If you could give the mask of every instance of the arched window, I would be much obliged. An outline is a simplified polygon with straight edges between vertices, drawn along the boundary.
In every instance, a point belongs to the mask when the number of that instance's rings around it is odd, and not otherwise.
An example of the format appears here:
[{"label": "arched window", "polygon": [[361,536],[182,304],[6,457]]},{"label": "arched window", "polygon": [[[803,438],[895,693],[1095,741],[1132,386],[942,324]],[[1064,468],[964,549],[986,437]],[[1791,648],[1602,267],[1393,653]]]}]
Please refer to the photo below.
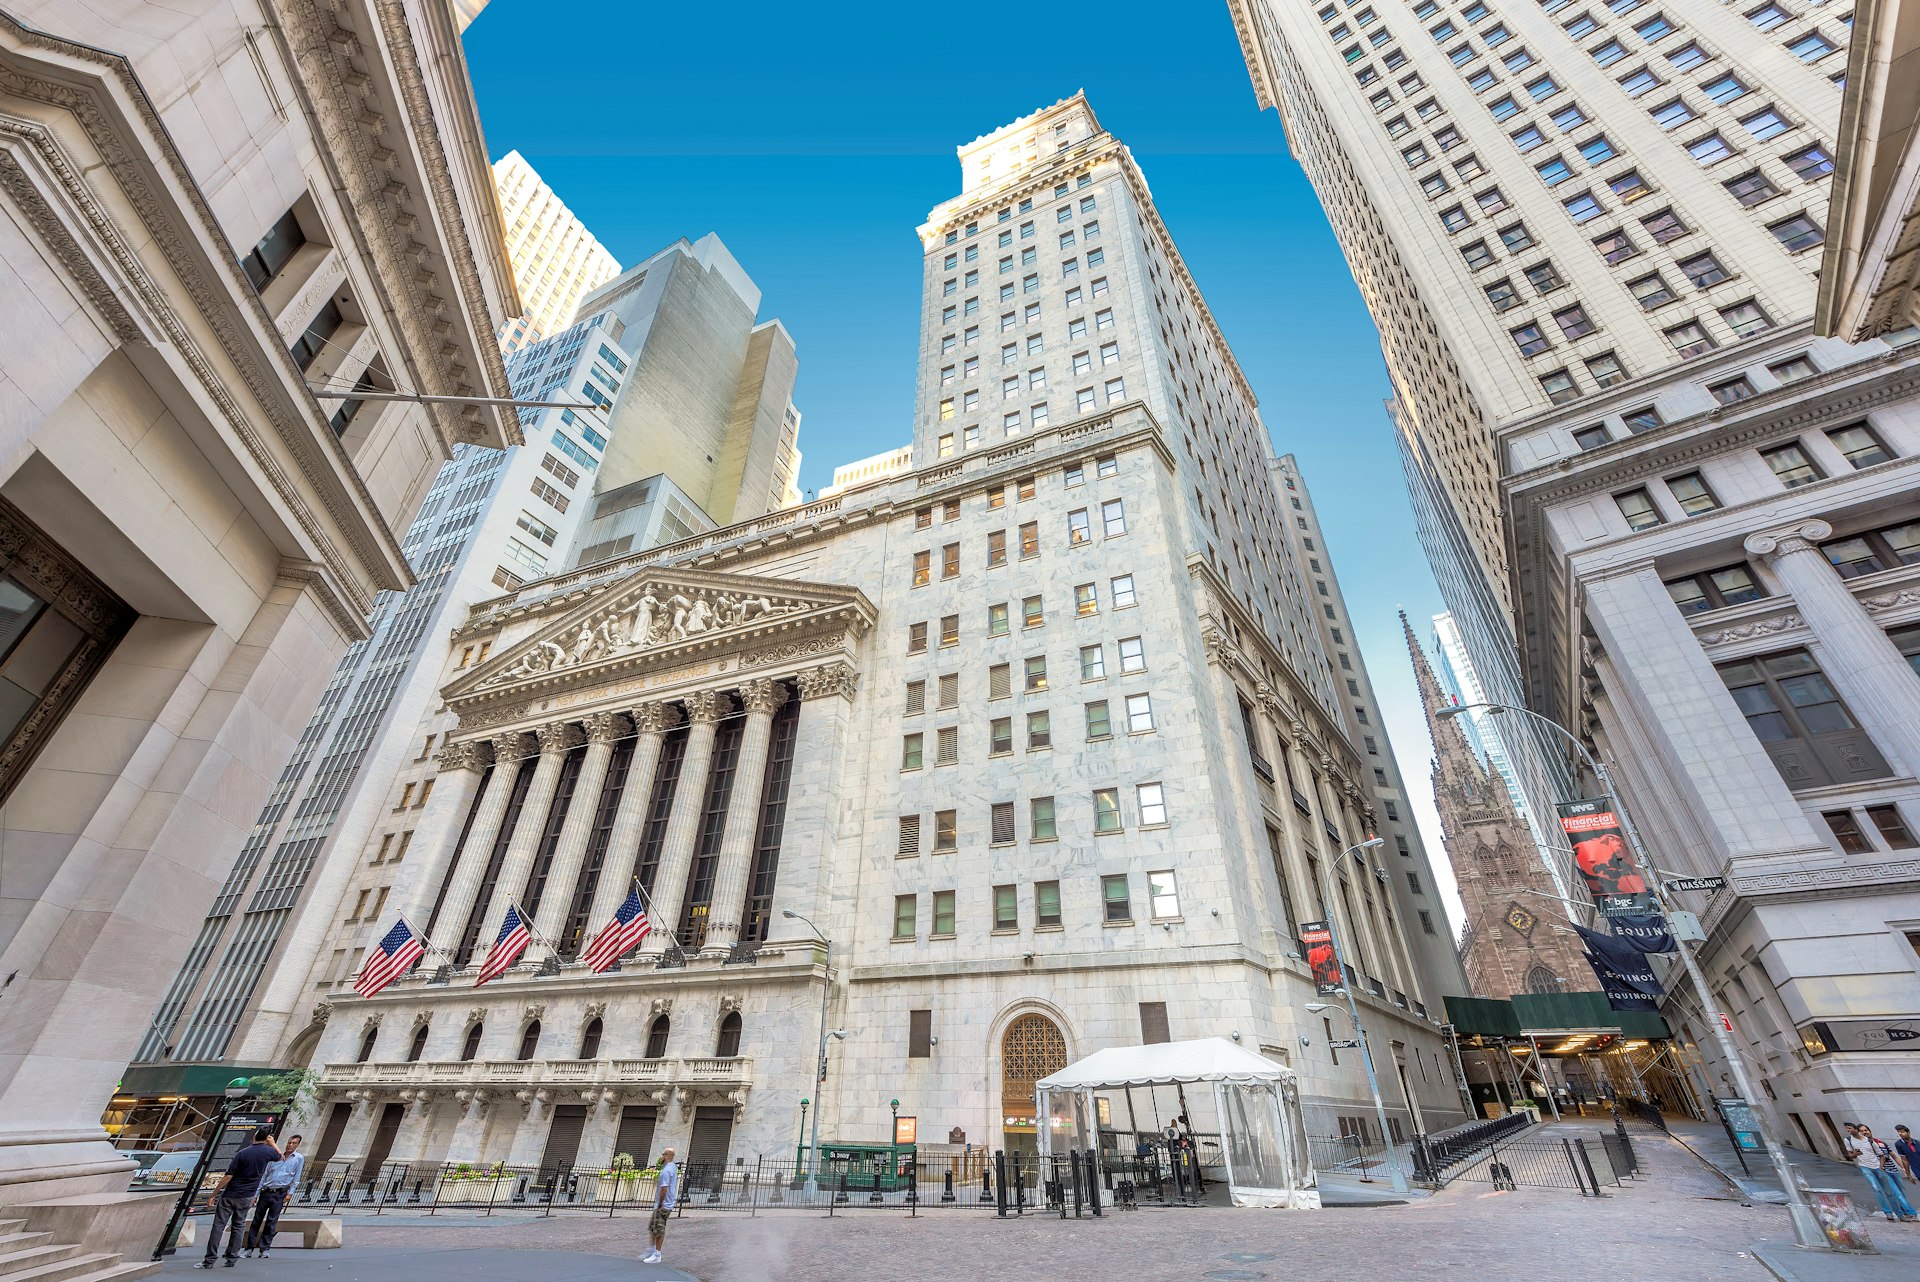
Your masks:
[{"label": "arched window", "polygon": [[601,1042],[603,1029],[602,1020],[596,1017],[588,1022],[583,1032],[578,1058],[584,1060],[594,1059],[598,1054]]},{"label": "arched window", "polygon": [[464,1061],[472,1061],[476,1057],[480,1044],[483,1031],[483,1024],[476,1022],[469,1027],[461,1050],[460,1059]]},{"label": "arched window", "polygon": [[649,1030],[645,1054],[645,1058],[654,1059],[665,1058],[670,1030],[669,1017],[663,1014],[654,1019]]},{"label": "arched window", "polygon": [[1562,988],[1561,981],[1545,965],[1535,964],[1527,971],[1526,982],[1528,992],[1534,994],[1550,994],[1559,992]]},{"label": "arched window", "polygon": [[378,1034],[378,1024],[367,1027],[363,1036],[357,1056],[356,1062],[363,1063],[368,1062],[374,1050]]},{"label": "arched window", "polygon": [[742,1020],[739,1012],[735,1011],[727,1014],[720,1023],[715,1055],[721,1058],[738,1057],[742,1030]]},{"label": "arched window", "polygon": [[541,1031],[541,1026],[539,1020],[533,1020],[528,1023],[524,1029],[517,1058],[522,1061],[531,1060],[537,1050]]},{"label": "arched window", "polygon": [[413,1034],[407,1055],[407,1062],[416,1062],[420,1060],[424,1052],[428,1034],[428,1025],[422,1024],[415,1028]]}]

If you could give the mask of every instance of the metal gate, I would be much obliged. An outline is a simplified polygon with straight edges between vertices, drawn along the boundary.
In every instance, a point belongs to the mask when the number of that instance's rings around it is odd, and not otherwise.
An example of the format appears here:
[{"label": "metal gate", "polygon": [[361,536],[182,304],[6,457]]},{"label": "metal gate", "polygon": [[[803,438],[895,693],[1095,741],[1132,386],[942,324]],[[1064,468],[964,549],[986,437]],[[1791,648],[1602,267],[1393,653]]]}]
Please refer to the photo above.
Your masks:
[{"label": "metal gate", "polygon": [[1497,1189],[1517,1190],[1522,1187],[1566,1188],[1578,1191],[1582,1195],[1601,1196],[1602,1185],[1618,1186],[1621,1182],[1608,1149],[1581,1136],[1497,1141],[1479,1156],[1449,1172],[1449,1179],[1490,1185]]}]

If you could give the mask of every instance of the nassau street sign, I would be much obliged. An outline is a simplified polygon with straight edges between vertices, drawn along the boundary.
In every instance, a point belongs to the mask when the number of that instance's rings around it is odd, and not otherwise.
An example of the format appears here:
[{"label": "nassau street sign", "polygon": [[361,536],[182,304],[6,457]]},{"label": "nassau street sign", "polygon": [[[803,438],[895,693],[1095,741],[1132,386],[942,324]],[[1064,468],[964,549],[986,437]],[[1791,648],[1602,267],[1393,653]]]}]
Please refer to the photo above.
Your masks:
[{"label": "nassau street sign", "polygon": [[1668,892],[1695,891],[1705,891],[1712,892],[1722,890],[1726,885],[1726,879],[1719,877],[1696,877],[1666,880],[1663,885],[1663,889]]}]

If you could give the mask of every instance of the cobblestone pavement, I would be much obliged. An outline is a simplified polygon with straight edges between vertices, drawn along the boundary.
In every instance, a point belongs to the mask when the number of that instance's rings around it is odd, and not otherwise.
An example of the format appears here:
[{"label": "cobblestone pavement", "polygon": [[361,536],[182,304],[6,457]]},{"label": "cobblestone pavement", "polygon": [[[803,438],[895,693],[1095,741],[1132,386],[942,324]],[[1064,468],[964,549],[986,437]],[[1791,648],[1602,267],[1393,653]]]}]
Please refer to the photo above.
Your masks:
[{"label": "cobblestone pavement", "polygon": [[[1560,1188],[1494,1192],[1487,1185],[1458,1182],[1438,1195],[1395,1206],[1335,1209],[1314,1213],[1222,1209],[1113,1211],[1101,1220],[1061,1221],[1043,1216],[1004,1221],[974,1211],[935,1211],[912,1220],[892,1210],[833,1217],[797,1212],[745,1215],[694,1212],[673,1222],[666,1260],[706,1282],[828,1282],[861,1277],[903,1282],[996,1277],[1181,1282],[1338,1277],[1420,1277],[1452,1282],[1634,1282],[1666,1278],[1696,1282],[1767,1282],[1771,1275],[1747,1253],[1757,1239],[1791,1237],[1782,1208],[1726,1201],[1724,1183],[1677,1144],[1647,1131],[1635,1134],[1647,1175],[1597,1201]],[[486,1251],[561,1250],[631,1257],[642,1248],[642,1220],[556,1217],[493,1223],[483,1234],[457,1224],[384,1226],[356,1218],[347,1227],[353,1246],[484,1247]]]}]

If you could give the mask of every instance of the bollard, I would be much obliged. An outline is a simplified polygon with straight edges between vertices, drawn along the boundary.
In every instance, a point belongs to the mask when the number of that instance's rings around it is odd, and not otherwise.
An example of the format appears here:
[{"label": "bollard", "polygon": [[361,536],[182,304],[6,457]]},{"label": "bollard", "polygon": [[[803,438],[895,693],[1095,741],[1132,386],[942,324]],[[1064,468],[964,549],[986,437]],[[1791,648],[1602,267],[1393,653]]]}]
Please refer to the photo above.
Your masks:
[{"label": "bollard", "polygon": [[876,1168],[872,1174],[870,1194],[868,1200],[869,1204],[880,1204],[883,1200],[881,1178],[881,1172]]},{"label": "bollard", "polygon": [[335,1200],[336,1204],[343,1204],[350,1201],[353,1184],[352,1179],[343,1177],[339,1194]]},{"label": "bollard", "polygon": [[1023,1216],[1026,1203],[1026,1189],[1024,1177],[1025,1173],[1016,1158],[1014,1169],[1014,1203],[1016,1215]]},{"label": "bollard", "polygon": [[[994,1182],[997,1202],[997,1215],[1001,1218],[1006,1217],[1008,1206],[1006,1192],[1006,1168],[1004,1150],[995,1150],[994,1163],[997,1178]],[[982,1195],[984,1200],[987,1194],[986,1182],[987,1174],[983,1168],[983,1184]]]},{"label": "bollard", "polygon": [[981,1187],[979,1197],[979,1201],[984,1204],[995,1200],[989,1169],[983,1160],[981,1175]]},{"label": "bollard", "polygon": [[423,1181],[416,1180],[413,1186],[412,1192],[409,1198],[407,1199],[410,1204],[416,1204],[422,1199],[422,1187]]},{"label": "bollard", "polygon": [[[1080,1154],[1077,1150],[1069,1150],[1069,1173],[1071,1181],[1074,1219],[1081,1218],[1083,1214],[1082,1205],[1082,1166]],[[1066,1219],[1066,1198],[1062,1196],[1060,1218]]]},{"label": "bollard", "polygon": [[907,1171],[908,1181],[906,1200],[910,1207],[916,1207],[918,1203],[917,1186],[917,1164],[910,1164]]},{"label": "bollard", "polygon": [[838,1189],[833,1201],[837,1204],[845,1204],[849,1202],[848,1173],[844,1169],[840,1174]]},{"label": "bollard", "polygon": [[945,1172],[943,1180],[943,1188],[941,1199],[942,1203],[951,1203],[955,1202],[953,1173],[951,1169]]}]

